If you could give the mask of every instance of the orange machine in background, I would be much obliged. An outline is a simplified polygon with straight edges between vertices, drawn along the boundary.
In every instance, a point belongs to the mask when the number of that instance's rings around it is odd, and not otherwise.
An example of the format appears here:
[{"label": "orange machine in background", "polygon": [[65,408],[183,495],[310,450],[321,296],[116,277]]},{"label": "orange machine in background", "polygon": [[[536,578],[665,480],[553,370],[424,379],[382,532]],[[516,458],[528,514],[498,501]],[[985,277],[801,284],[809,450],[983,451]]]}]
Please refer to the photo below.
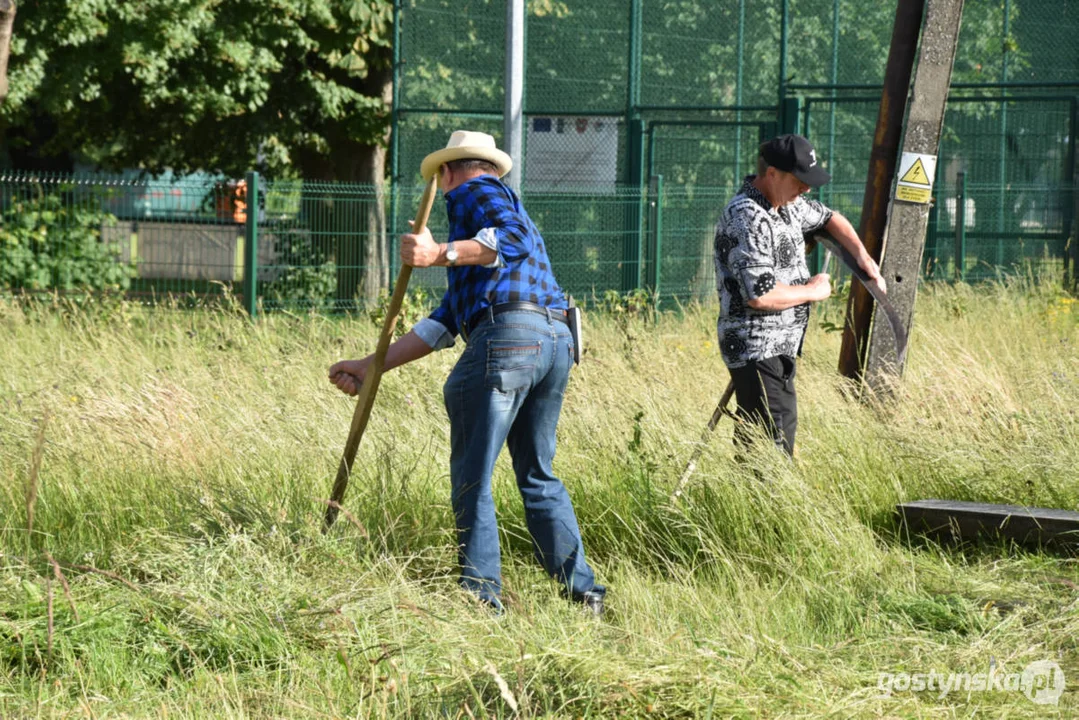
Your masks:
[{"label": "orange machine in background", "polygon": [[216,194],[215,203],[215,211],[219,220],[230,220],[235,223],[246,224],[247,190],[245,180],[235,180],[219,184]]}]

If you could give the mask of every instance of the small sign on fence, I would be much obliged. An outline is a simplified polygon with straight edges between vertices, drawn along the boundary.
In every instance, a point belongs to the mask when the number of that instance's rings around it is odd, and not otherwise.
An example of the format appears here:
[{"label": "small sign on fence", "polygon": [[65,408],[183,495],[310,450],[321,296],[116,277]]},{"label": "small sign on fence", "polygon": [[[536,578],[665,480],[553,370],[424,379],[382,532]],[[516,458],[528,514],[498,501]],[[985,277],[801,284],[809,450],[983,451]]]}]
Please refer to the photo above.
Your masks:
[{"label": "small sign on fence", "polygon": [[525,172],[525,187],[531,192],[546,192],[569,191],[587,188],[592,192],[612,193],[616,190],[619,126],[616,118],[601,116],[530,117],[526,133]]}]

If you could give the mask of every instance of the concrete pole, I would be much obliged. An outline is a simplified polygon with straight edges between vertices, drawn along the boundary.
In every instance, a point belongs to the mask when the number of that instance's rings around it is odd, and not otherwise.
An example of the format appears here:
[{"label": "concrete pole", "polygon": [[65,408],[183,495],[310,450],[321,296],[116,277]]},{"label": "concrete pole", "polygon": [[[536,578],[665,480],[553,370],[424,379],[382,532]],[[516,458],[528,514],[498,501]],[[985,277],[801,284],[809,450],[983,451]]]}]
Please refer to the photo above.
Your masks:
[{"label": "concrete pole", "polygon": [[524,0],[506,0],[505,64],[504,150],[512,158],[513,168],[503,180],[508,185],[519,193],[522,178],[523,158],[523,105],[524,83],[524,35],[525,13]]},{"label": "concrete pole", "polygon": [[[871,154],[858,234],[870,255],[879,262],[883,251],[883,241],[889,205],[888,199],[893,184],[901,138],[903,122],[926,0],[904,0],[897,5],[876,128]],[[874,304],[871,294],[858,283],[853,283],[849,296],[838,371],[848,378],[861,380]]]},{"label": "concrete pole", "polygon": [[[937,156],[962,16],[963,0],[928,0],[927,9],[902,146],[903,152]],[[929,202],[910,202],[892,198],[884,239],[887,250],[882,265],[882,273],[888,284],[888,295],[910,333],[930,207]],[[897,362],[891,328],[876,311],[869,339],[865,375],[866,383],[874,390],[887,390],[902,373],[903,367]]]}]

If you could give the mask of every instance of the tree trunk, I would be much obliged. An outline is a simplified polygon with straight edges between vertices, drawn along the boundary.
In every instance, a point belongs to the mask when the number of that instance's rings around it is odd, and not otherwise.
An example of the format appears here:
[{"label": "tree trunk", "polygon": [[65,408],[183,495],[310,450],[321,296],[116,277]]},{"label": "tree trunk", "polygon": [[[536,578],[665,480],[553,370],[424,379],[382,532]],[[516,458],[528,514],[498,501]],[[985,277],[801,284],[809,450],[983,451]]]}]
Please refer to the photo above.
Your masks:
[{"label": "tree trunk", "polygon": [[16,13],[16,5],[14,0],[0,0],[0,106],[6,99],[9,87],[7,76],[8,61],[14,20]]},{"label": "tree trunk", "polygon": [[385,175],[386,150],[384,146],[366,147],[362,154],[361,183],[373,186],[373,192],[369,201],[365,203],[365,216],[367,232],[364,248],[361,292],[364,302],[371,303],[377,300],[380,290],[389,288],[389,261],[385,206],[386,200],[384,179]]},{"label": "tree trunk", "polygon": [[[361,144],[350,138],[345,129],[338,125],[326,129],[325,134],[331,149],[329,155],[301,151],[298,155],[299,166],[305,178],[329,182],[344,182],[360,184],[373,188],[371,193],[362,196],[328,193],[323,197],[322,226],[318,229],[329,237],[337,269],[337,299],[346,303],[356,299],[365,305],[377,302],[380,291],[389,288],[390,280],[389,247],[386,224],[386,157],[390,128],[388,123],[380,141],[374,145]],[[360,89],[363,94],[380,96],[388,108],[392,100],[392,68],[388,56],[371,62],[372,68]],[[359,207],[354,202],[353,197],[358,199]]]},{"label": "tree trunk", "polygon": [[341,159],[335,162],[326,158],[313,158],[303,164],[305,177],[327,181],[360,184],[371,190],[362,194],[327,192],[322,199],[321,222],[318,229],[329,241],[337,268],[337,300],[348,303],[354,300],[367,305],[377,302],[380,290],[390,287],[385,205],[385,172],[386,148],[380,145],[363,145],[341,138],[331,144],[334,156]]},{"label": "tree trunk", "polygon": [[[360,182],[374,186],[374,196],[367,206],[366,218],[368,230],[364,256],[364,273],[362,287],[362,295],[367,304],[377,300],[381,290],[388,290],[390,282],[389,242],[388,233],[397,229],[386,227],[386,205],[392,199],[387,197],[385,189],[387,147],[389,143],[391,126],[387,124],[379,144],[366,147],[361,159]],[[392,105],[393,91],[393,75],[392,60],[383,49],[381,61],[373,68],[368,80],[365,94],[373,95],[378,94],[387,108]]]}]

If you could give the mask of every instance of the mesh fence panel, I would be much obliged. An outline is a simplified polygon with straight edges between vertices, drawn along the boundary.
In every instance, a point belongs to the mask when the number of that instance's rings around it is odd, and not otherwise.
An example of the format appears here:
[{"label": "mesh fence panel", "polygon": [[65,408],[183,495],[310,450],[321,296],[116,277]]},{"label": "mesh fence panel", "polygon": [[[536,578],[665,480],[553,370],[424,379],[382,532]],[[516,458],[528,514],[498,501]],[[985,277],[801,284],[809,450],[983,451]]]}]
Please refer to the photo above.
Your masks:
[{"label": "mesh fence panel", "polygon": [[[22,259],[49,271],[33,274],[25,267],[11,272],[0,287],[23,291],[49,290],[122,289],[137,298],[161,298],[180,294],[194,300],[237,290],[243,267],[243,223],[246,212],[246,194],[242,183],[209,176],[189,178],[143,178],[106,175],[50,175],[15,173],[0,177],[0,207],[6,236],[4,262]],[[98,244],[108,253],[101,256],[117,268],[130,268],[119,273],[86,258]],[[18,242],[19,227],[39,234],[29,243]],[[57,261],[61,256],[70,260],[66,269]],[[272,251],[268,245],[262,259],[268,260]]]},{"label": "mesh fence panel", "polygon": [[[367,295],[376,293],[378,287],[388,281],[388,257],[368,257],[368,252],[376,249],[377,217],[386,212],[387,198],[373,186],[341,183],[278,181],[266,183],[266,207],[259,220],[259,247],[258,292],[266,309],[285,308],[339,311],[357,307]],[[372,282],[374,290],[365,286]]]},{"label": "mesh fence panel", "polygon": [[998,102],[972,98],[952,98],[949,102],[938,164],[936,226],[927,243],[927,260],[948,274],[954,273],[956,257],[954,238],[958,212],[958,173],[964,173],[966,185],[963,211],[966,229],[964,275],[968,280],[989,277],[1027,263],[1037,264],[1062,258],[1074,211],[1072,154],[1077,98],[1062,97],[1055,99],[1031,97]]},{"label": "mesh fence panel", "polygon": [[501,113],[503,100],[503,79],[505,36],[505,3],[494,0],[468,0],[464,3],[445,0],[404,0],[399,17],[399,52],[403,60],[400,87],[400,101],[403,108],[463,109],[478,112],[489,111]]},{"label": "mesh fence panel", "polygon": [[[1076,32],[1079,27],[1079,0],[1056,0],[1022,4],[1011,26],[1011,44],[1025,59],[1024,66],[1011,71],[1009,79],[1020,81],[1062,82],[1075,82],[1079,66],[1079,37]],[[1012,5],[1019,4],[1012,0]]]},{"label": "mesh fence panel", "polygon": [[771,104],[776,101],[778,84],[780,22],[779,3],[754,0],[737,0],[729,2],[693,3],[642,2],[641,80],[640,99],[644,106],[718,106]]},{"label": "mesh fence panel", "polygon": [[[637,278],[686,297],[707,286],[709,239],[715,213],[754,169],[756,145],[782,128],[781,93],[802,98],[798,129],[813,140],[834,181],[818,192],[820,199],[858,223],[897,0],[866,4],[860,0],[733,0],[712,3],[646,0],[528,0],[526,7],[526,121],[523,190],[555,256],[566,242],[565,260],[575,266],[570,284],[603,281],[623,290]],[[971,268],[1009,267],[1040,254],[1060,255],[1074,209],[1070,196],[1075,171],[1065,165],[1075,152],[1070,101],[1045,99],[1054,89],[1019,87],[1015,83],[1073,83],[1062,92],[1074,97],[1079,63],[1079,0],[967,0],[952,82],[988,86],[1008,83],[1009,102],[973,103],[955,91],[947,112],[934,216],[927,248],[927,266],[945,264],[952,247],[947,205],[957,163],[969,163],[967,199],[975,208],[965,252]],[[492,2],[470,2],[465,9],[443,0],[411,0],[402,6],[402,120],[398,127],[400,182],[413,185],[421,156],[443,144],[451,129],[468,125],[501,138],[502,59],[505,7]],[[573,135],[600,123],[618,133],[595,143]],[[583,239],[588,218],[602,225],[603,248]],[[409,109],[439,109],[440,113],[416,114]],[[707,197],[706,211],[689,207]],[[658,200],[656,182],[661,175],[664,192]],[[787,57],[780,57],[785,26]]]},{"label": "mesh fence panel", "polygon": [[[597,0],[593,2],[560,2],[556,0],[530,0],[526,4],[526,28],[527,57],[525,65],[526,108],[538,114],[581,114],[625,111],[627,102],[630,59],[630,0]],[[500,87],[503,79],[500,74],[497,81]]]},{"label": "mesh fence panel", "polygon": [[663,175],[666,183],[678,186],[702,186],[725,190],[730,193],[736,192],[744,176],[755,173],[758,146],[769,134],[770,123],[746,121],[686,121],[654,121],[650,126],[648,142],[649,152],[648,175]]},{"label": "mesh fence panel", "polygon": [[716,297],[713,252],[714,228],[722,210],[736,191],[703,187],[693,188],[664,184],[664,191],[656,200],[662,207],[662,222],[653,223],[649,231],[659,239],[658,246],[659,280],[657,289],[661,297],[675,298],[681,301],[694,300],[710,301]]},{"label": "mesh fence panel", "polygon": [[[858,224],[897,0],[869,3],[859,0],[526,0],[525,121],[522,198],[544,236],[563,285],[582,298],[609,289],[628,290],[644,283],[681,298],[712,297],[711,231],[719,212],[754,166],[758,142],[781,131],[797,129],[812,139],[834,182],[818,191],[819,198]],[[956,264],[957,173],[965,172],[965,235],[959,262],[969,280],[990,276],[1030,262],[1059,264],[1076,213],[1076,105],[1079,94],[1079,0],[966,0],[942,142],[925,261],[933,277],[953,277]],[[350,308],[397,272],[396,237],[407,228],[421,193],[420,160],[460,128],[485,131],[501,144],[506,4],[492,0],[399,0],[397,97],[390,190],[285,180],[264,182],[259,197],[259,294],[267,307]],[[51,197],[65,208],[104,214],[97,237],[117,246],[116,260],[137,263],[130,290],[148,298],[174,292],[200,297],[239,291],[244,259],[239,184],[226,178],[8,178],[0,180],[6,224],[35,197]],[[439,294],[446,284],[443,270],[415,271],[413,283]],[[445,236],[445,214],[439,201],[429,221],[435,237]],[[801,102],[797,116],[781,101],[794,97]]]},{"label": "mesh fence panel", "polygon": [[543,236],[559,284],[576,298],[588,299],[594,294],[602,296],[605,290],[620,287],[622,282],[624,225],[627,215],[636,213],[640,206],[641,192],[635,188],[625,189],[620,188],[613,192],[585,194],[541,193],[526,193],[522,200],[527,210]]}]

